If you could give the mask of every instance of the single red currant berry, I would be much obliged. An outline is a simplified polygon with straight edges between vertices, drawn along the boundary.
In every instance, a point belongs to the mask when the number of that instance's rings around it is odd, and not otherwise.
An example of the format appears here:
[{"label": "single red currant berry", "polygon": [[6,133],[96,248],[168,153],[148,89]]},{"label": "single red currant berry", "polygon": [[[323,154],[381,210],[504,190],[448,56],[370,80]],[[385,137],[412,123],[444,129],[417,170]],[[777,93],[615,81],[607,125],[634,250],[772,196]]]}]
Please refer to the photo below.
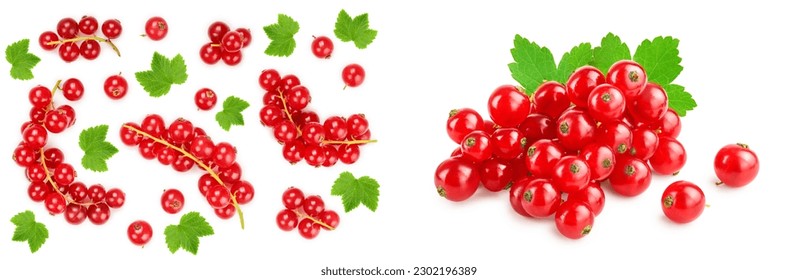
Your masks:
[{"label": "single red currant berry", "polygon": [[482,118],[476,110],[469,108],[464,108],[457,110],[451,110],[447,122],[447,126],[446,130],[449,137],[456,143],[461,143],[463,139],[468,134],[476,130],[482,130],[484,124]]},{"label": "single red currant berry", "polygon": [[550,216],[556,212],[561,203],[561,192],[554,187],[547,179],[534,179],[526,184],[523,188],[522,192],[521,205],[529,216],[540,218],[544,218]]},{"label": "single red currant berry", "polygon": [[614,153],[619,155],[627,153],[632,146],[632,131],[630,126],[619,120],[604,122],[597,130],[594,140],[597,143],[606,145],[612,149]]},{"label": "single red currant berry", "polygon": [[279,229],[286,231],[290,231],[297,227],[298,220],[297,216],[295,212],[289,209],[282,209],[277,215],[276,221]]},{"label": "single red currant berry", "polygon": [[325,209],[325,205],[323,201],[320,196],[316,195],[312,195],[305,197],[302,206],[302,210],[308,215],[313,216],[317,216],[322,213]]},{"label": "single red currant berry", "polygon": [[236,209],[234,205],[230,204],[224,208],[214,209],[214,213],[220,218],[225,220],[228,219],[232,218],[236,213]]},{"label": "single red currant berry", "polygon": [[594,215],[587,204],[579,201],[570,201],[570,200],[559,206],[555,215],[555,223],[558,230],[563,236],[573,239],[578,239],[584,237],[592,231],[594,219]]},{"label": "single red currant berry", "polygon": [[661,200],[662,209],[665,215],[671,220],[677,223],[688,223],[698,218],[701,214],[706,206],[705,196],[702,190],[696,185],[690,182],[684,181],[677,181],[668,186],[663,193]]},{"label": "single red currant berry", "polygon": [[501,159],[509,160],[517,158],[525,151],[527,141],[518,129],[514,128],[499,128],[490,136],[491,140],[491,146],[493,146],[493,155]]},{"label": "single red currant berry", "polygon": [[79,48],[80,55],[89,60],[91,60],[96,59],[99,55],[101,51],[100,43],[94,40],[87,40],[80,43]]},{"label": "single red currant berry", "polygon": [[23,139],[23,143],[28,147],[34,150],[42,149],[47,143],[48,134],[46,129],[43,125],[34,124],[27,127],[22,133]]},{"label": "single red currant berry", "polygon": [[96,225],[100,225],[104,224],[109,220],[110,216],[110,209],[107,204],[103,203],[96,203],[98,204],[93,204],[89,206],[87,212],[89,221]]},{"label": "single red currant berry", "polygon": [[307,239],[312,239],[316,237],[319,233],[320,231],[320,225],[307,218],[305,218],[300,221],[297,227],[299,232],[301,236]]},{"label": "single red currant berry", "polygon": [[303,203],[304,203],[305,197],[304,193],[299,189],[295,187],[290,187],[285,190],[282,196],[282,201],[286,209],[293,210],[302,207]]},{"label": "single red currant berry", "polygon": [[339,158],[342,163],[347,164],[352,164],[356,162],[359,158],[360,154],[359,145],[340,145],[338,149]]},{"label": "single red currant berry", "polygon": [[111,209],[112,208],[119,208],[123,206],[125,202],[126,196],[124,192],[117,188],[112,188],[107,191],[105,201]]},{"label": "single red currant berry", "polygon": [[579,110],[569,110],[564,112],[557,121],[556,135],[560,143],[566,150],[577,151],[587,144],[593,141],[594,136],[596,132],[596,123],[586,112]]},{"label": "single red currant berry", "polygon": [[524,156],[526,169],[536,178],[551,178],[554,167],[564,154],[563,149],[556,143],[551,140],[543,139],[534,143],[527,149],[525,158]]},{"label": "single red currant berry", "polygon": [[215,164],[221,168],[227,168],[233,164],[236,160],[236,149],[229,143],[225,142],[221,142],[216,145],[213,153],[212,158]]},{"label": "single red currant berry", "polygon": [[92,35],[96,32],[99,27],[99,24],[96,18],[92,16],[83,16],[80,20],[78,24],[79,31],[84,34],[88,35]]},{"label": "single red currant berry", "polygon": [[576,156],[570,155],[561,158],[554,166],[551,182],[559,191],[569,193],[576,192],[586,187],[591,178],[590,168],[584,160]]},{"label": "single red currant berry", "polygon": [[259,83],[260,87],[268,92],[273,92],[281,82],[281,78],[279,72],[274,69],[266,69],[261,72],[259,79]]},{"label": "single red currant berry", "polygon": [[66,208],[66,201],[64,197],[60,194],[56,192],[51,192],[46,196],[44,200],[44,204],[48,212],[52,215],[60,214],[65,212]]},{"label": "single red currant berry", "polygon": [[502,127],[516,127],[526,118],[530,111],[531,104],[529,98],[516,87],[511,85],[502,85],[494,90],[490,96],[488,102],[488,112],[491,119],[498,125]]},{"label": "single red currant berry", "polygon": [[662,175],[671,174],[676,175],[686,163],[686,153],[682,144],[676,139],[668,137],[659,137],[659,143],[653,155],[649,160],[650,168],[655,172]]},{"label": "single red currant berry", "polygon": [[[491,158],[480,164],[479,169],[480,174],[478,175],[483,186],[490,191],[494,192],[498,192],[509,188],[512,181],[514,173],[512,169],[512,166],[509,162],[500,160],[495,158]],[[456,157],[457,155],[451,156]]]},{"label": "single red currant berry", "polygon": [[44,125],[47,130],[52,133],[59,133],[64,131],[69,125],[69,120],[65,112],[57,110],[49,110],[45,115]]},{"label": "single red currant berry", "polygon": [[151,18],[146,22],[145,27],[145,32],[148,37],[153,40],[158,41],[163,39],[167,35],[168,31],[168,26],[166,21],[161,17],[156,16]]},{"label": "single red currant berry", "polygon": [[230,31],[230,30],[229,26],[225,23],[220,21],[216,21],[211,24],[208,29],[208,34],[209,38],[211,41],[211,43],[217,43],[217,44],[221,42],[223,36]]},{"label": "single red currant berry", "polygon": [[515,212],[522,216],[527,217],[531,217],[522,206],[523,194],[525,190],[526,185],[531,181],[530,177],[523,176],[523,178],[511,183],[512,185],[509,191],[509,198],[511,206]]},{"label": "single red currant berry", "polygon": [[668,98],[664,89],[659,85],[652,83],[647,83],[643,88],[639,95],[628,107],[628,111],[634,120],[646,124],[657,124],[663,117],[668,109]]},{"label": "single red currant berry", "polygon": [[183,208],[185,199],[181,191],[176,189],[168,189],[163,192],[161,198],[161,206],[166,213],[173,214],[180,212]]},{"label": "single red currant berry", "polygon": [[591,180],[598,181],[602,181],[609,177],[615,166],[616,162],[614,153],[608,146],[596,143],[592,143],[583,147],[580,151],[579,156],[586,162],[590,169]]},{"label": "single red currant berry", "polygon": [[591,181],[593,182],[588,183],[588,186],[579,191],[568,194],[568,201],[580,201],[586,204],[597,217],[602,211],[605,204],[605,195],[603,190],[599,183],[595,181]]},{"label": "single red currant berry", "polygon": [[536,90],[533,97],[538,113],[545,115],[552,119],[558,119],[564,110],[570,107],[571,102],[566,92],[565,86],[555,81],[550,81],[541,84]]},{"label": "single red currant berry", "polygon": [[75,101],[80,100],[84,93],[84,87],[81,81],[75,78],[69,78],[63,82],[62,87],[63,94],[66,99],[70,101]]},{"label": "single red currant berry", "polygon": [[603,84],[594,88],[587,99],[587,108],[589,113],[593,119],[599,122],[606,122],[616,120],[620,120],[625,112],[626,108],[626,102],[623,94],[617,87],[607,84]]},{"label": "single red currant berry", "polygon": [[329,210],[324,210],[319,216],[319,220],[323,223],[329,227],[323,227],[325,226],[321,227],[326,230],[331,230],[336,229],[340,222],[340,218],[339,216],[335,211]]},{"label": "single red currant berry", "polygon": [[639,127],[632,130],[632,147],[629,154],[641,160],[645,161],[649,160],[654,154],[659,144],[659,138],[655,132],[649,129],[643,127]]},{"label": "single red currant berry", "polygon": [[112,75],[105,80],[104,85],[104,90],[107,96],[112,99],[117,100],[122,98],[126,95],[128,88],[128,84],[125,78],[120,75]]},{"label": "single red currant berry", "polygon": [[52,42],[56,42],[60,41],[58,35],[54,32],[50,31],[46,31],[41,34],[39,38],[39,45],[45,50],[53,50],[58,47],[59,44]]},{"label": "single red currant berry", "polygon": [[241,34],[237,31],[228,31],[222,38],[220,44],[224,51],[229,52],[236,52],[240,51],[243,45],[243,39]]},{"label": "single red currant berry", "polygon": [[217,96],[214,91],[208,88],[202,88],[196,92],[194,99],[196,106],[201,110],[206,110],[204,111],[210,110],[216,105],[217,101]]},{"label": "single red currant berry", "polygon": [[64,213],[65,220],[69,223],[73,225],[78,225],[82,223],[87,217],[87,209],[83,206],[74,203],[66,206],[66,209]]},{"label": "single red currant berry", "polygon": [[717,185],[724,184],[730,187],[741,187],[746,185],[753,181],[757,175],[759,170],[759,162],[756,153],[750,149],[747,144],[730,144],[721,148],[716,155],[714,162],[714,169],[716,174],[720,181],[716,183]]},{"label": "single red currant berry", "polygon": [[439,195],[451,201],[459,202],[467,199],[475,193],[480,183],[479,176],[479,169],[472,161],[461,158],[449,158],[440,163],[436,169],[434,180],[435,186]]},{"label": "single red currant berry", "polygon": [[325,59],[330,57],[334,48],[333,43],[331,39],[325,36],[320,36],[318,37],[314,37],[311,48],[314,55],[319,58]]},{"label": "single red currant berry", "polygon": [[362,66],[358,64],[350,64],[343,68],[342,74],[342,78],[347,87],[356,87],[362,84],[364,81],[366,73]]},{"label": "single red currant berry", "polygon": [[679,115],[671,109],[669,109],[660,120],[651,127],[657,131],[658,135],[667,137],[676,138],[679,136],[681,129],[681,124]]},{"label": "single red currant berry", "polygon": [[236,197],[236,201],[239,205],[243,205],[249,203],[254,198],[254,194],[255,190],[251,183],[245,180],[241,180],[233,184],[231,188],[231,193]]},{"label": "single red currant berry", "polygon": [[109,39],[114,39],[118,38],[121,34],[122,30],[122,26],[119,20],[115,19],[109,19],[104,22],[101,27],[102,29],[102,33]]},{"label": "single red currant berry", "polygon": [[234,52],[230,52],[223,50],[222,51],[221,58],[224,63],[230,66],[234,66],[239,64],[242,60],[242,52],[238,51]]},{"label": "single red currant berry", "polygon": [[470,159],[476,162],[480,162],[484,161],[493,156],[493,152],[494,150],[493,145],[491,142],[491,138],[485,133],[481,131],[474,131],[465,136],[461,145],[461,149],[464,155]]},{"label": "single red currant berry", "polygon": [[250,30],[246,28],[237,28],[236,31],[241,35],[242,41],[242,48],[246,48],[250,44],[252,40],[252,36]]},{"label": "single red currant berry", "polygon": [[75,38],[78,33],[78,22],[71,18],[63,18],[58,22],[56,30],[59,36],[63,38],[68,39]]},{"label": "single red currant berry", "polygon": [[555,130],[556,128],[552,119],[544,115],[536,113],[530,113],[527,117],[518,127],[527,143],[533,143],[542,139],[556,139],[556,134]]},{"label": "single red currant berry", "polygon": [[647,82],[647,75],[643,68],[636,62],[628,60],[622,60],[613,64],[608,70],[606,78],[606,82],[620,89],[624,96],[627,103],[632,103],[638,96]]},{"label": "single red currant berry", "polygon": [[204,63],[209,64],[214,64],[221,60],[222,56],[222,52],[221,48],[213,45],[215,43],[205,43],[200,49],[199,53],[201,58]]},{"label": "single red currant berry", "polygon": [[138,220],[130,224],[127,230],[127,234],[130,241],[135,245],[139,246],[143,246],[147,244],[151,239],[153,234],[153,230],[150,224],[146,221]]},{"label": "single red currant berry", "polygon": [[639,195],[647,189],[651,183],[652,175],[648,165],[644,162],[637,158],[626,156],[621,156],[618,160],[616,165],[609,177],[610,186],[619,194],[630,197]]},{"label": "single red currant berry", "polygon": [[187,120],[182,118],[178,118],[169,126],[168,131],[168,136],[172,141],[173,144],[181,145],[190,141],[193,140],[193,130],[194,126],[191,122]]},{"label": "single red currant berry", "polygon": [[344,140],[348,134],[347,125],[345,119],[339,116],[331,116],[326,119],[323,125],[325,133],[325,139],[329,140],[338,141]]},{"label": "single red currant berry", "polygon": [[289,90],[285,95],[286,103],[290,109],[296,110],[300,110],[305,109],[311,100],[311,96],[308,89],[302,85],[298,85]]},{"label": "single red currant berry", "polygon": [[209,189],[208,193],[206,194],[206,198],[209,205],[215,209],[220,209],[228,206],[231,202],[231,197],[228,189],[221,185],[217,184]]},{"label": "single red currant berry", "polygon": [[350,137],[363,135],[365,133],[369,130],[369,123],[364,114],[353,114],[346,119],[347,123],[347,132]]}]

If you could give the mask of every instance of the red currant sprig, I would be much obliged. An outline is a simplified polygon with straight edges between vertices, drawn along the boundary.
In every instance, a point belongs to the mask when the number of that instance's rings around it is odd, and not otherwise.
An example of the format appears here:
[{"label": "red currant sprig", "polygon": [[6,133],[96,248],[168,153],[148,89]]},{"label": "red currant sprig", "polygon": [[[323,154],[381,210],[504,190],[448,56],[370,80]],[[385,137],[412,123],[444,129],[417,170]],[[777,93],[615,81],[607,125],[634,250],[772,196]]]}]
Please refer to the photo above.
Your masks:
[{"label": "red currant sprig", "polygon": [[290,231],[297,227],[301,236],[307,239],[312,239],[316,237],[322,228],[331,231],[336,229],[340,221],[340,217],[336,212],[325,208],[324,203],[320,196],[316,195],[307,196],[299,189],[295,187],[290,187],[283,193],[282,200],[285,207],[286,208],[277,213],[276,222],[279,228],[285,231]]}]

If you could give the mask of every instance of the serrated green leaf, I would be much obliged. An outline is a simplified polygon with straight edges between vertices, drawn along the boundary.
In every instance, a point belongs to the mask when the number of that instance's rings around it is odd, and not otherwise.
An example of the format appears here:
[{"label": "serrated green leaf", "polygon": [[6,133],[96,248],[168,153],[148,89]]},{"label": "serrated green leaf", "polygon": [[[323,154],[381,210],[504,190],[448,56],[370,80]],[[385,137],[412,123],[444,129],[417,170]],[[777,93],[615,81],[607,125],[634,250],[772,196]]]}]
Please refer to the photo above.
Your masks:
[{"label": "serrated green leaf", "polygon": [[214,230],[206,220],[197,212],[189,212],[181,217],[179,224],[167,226],[164,231],[166,244],[170,251],[173,255],[178,249],[182,248],[186,251],[196,255],[199,247],[199,238],[212,235],[214,234]]},{"label": "serrated green leaf", "polygon": [[592,65],[594,66],[606,74],[609,68],[616,62],[622,60],[631,60],[631,55],[630,50],[627,44],[621,41],[620,37],[612,33],[608,33],[601,41],[601,45],[594,48],[593,55],[594,56]]},{"label": "serrated green leaf", "polygon": [[590,64],[593,59],[593,50],[590,43],[583,43],[572,48],[570,52],[566,52],[562,57],[558,65],[556,82],[557,81],[561,83],[566,83],[571,74],[578,68]]},{"label": "serrated green leaf", "polygon": [[662,85],[666,85],[672,83],[684,68],[680,64],[681,60],[678,49],[679,40],[669,36],[665,37],[660,36],[650,40],[644,40],[637,48],[634,55],[634,61],[638,62],[645,70],[649,82],[653,82]]},{"label": "serrated green leaf", "polygon": [[508,65],[512,76],[525,90],[528,95],[534,93],[538,86],[544,82],[557,79],[557,68],[552,53],[548,48],[539,46],[536,42],[531,42],[527,39],[517,34],[514,40],[514,47],[511,52],[514,61]]},{"label": "serrated green leaf", "polygon": [[84,151],[84,155],[81,160],[81,163],[84,168],[97,172],[104,172],[108,170],[106,162],[109,159],[118,152],[118,149],[108,142],[106,140],[108,129],[108,125],[99,125],[97,126],[88,128],[82,131],[79,137],[79,147]]},{"label": "serrated green leaf", "polygon": [[184,84],[188,77],[186,64],[182,56],[178,53],[172,60],[161,54],[155,51],[151,63],[151,70],[142,71],[135,73],[136,78],[145,91],[149,93],[151,97],[159,97],[167,94],[170,90],[172,85]]},{"label": "serrated green leaf", "polygon": [[356,16],[353,20],[351,17],[343,8],[339,13],[335,26],[334,34],[342,41],[347,42],[353,41],[357,48],[364,49],[374,41],[378,33],[377,31],[369,28],[369,21],[367,13]]},{"label": "serrated green leaf", "polygon": [[34,76],[31,70],[40,62],[40,58],[29,52],[29,39],[24,39],[13,43],[6,48],[5,53],[6,60],[11,64],[10,74],[13,79],[22,80],[31,80]]},{"label": "serrated green leaf", "polygon": [[23,242],[27,241],[31,253],[34,253],[38,251],[46,241],[49,236],[49,232],[44,224],[36,222],[34,213],[28,210],[17,214],[10,220],[16,227],[11,241]]},{"label": "serrated green leaf", "polygon": [[345,212],[349,212],[362,204],[373,212],[376,211],[378,205],[379,191],[379,185],[377,181],[372,178],[365,176],[356,179],[352,173],[348,172],[342,172],[334,183],[331,190],[331,195],[337,196],[341,196]]},{"label": "serrated green leaf", "polygon": [[691,94],[687,92],[683,86],[676,84],[671,84],[662,86],[666,93],[668,97],[668,104],[671,109],[675,111],[678,115],[682,117],[686,116],[687,111],[693,110],[697,105],[696,101],[693,99]]},{"label": "serrated green leaf", "polygon": [[265,33],[271,41],[264,53],[273,56],[286,57],[292,54],[296,46],[296,42],[293,37],[299,31],[300,27],[297,21],[296,21],[289,16],[284,14],[279,14],[277,23],[263,27]]},{"label": "serrated green leaf", "polygon": [[223,103],[223,109],[216,114],[216,119],[222,129],[228,132],[232,125],[237,125],[242,126],[245,124],[242,112],[251,105],[244,100],[234,96],[229,96]]}]

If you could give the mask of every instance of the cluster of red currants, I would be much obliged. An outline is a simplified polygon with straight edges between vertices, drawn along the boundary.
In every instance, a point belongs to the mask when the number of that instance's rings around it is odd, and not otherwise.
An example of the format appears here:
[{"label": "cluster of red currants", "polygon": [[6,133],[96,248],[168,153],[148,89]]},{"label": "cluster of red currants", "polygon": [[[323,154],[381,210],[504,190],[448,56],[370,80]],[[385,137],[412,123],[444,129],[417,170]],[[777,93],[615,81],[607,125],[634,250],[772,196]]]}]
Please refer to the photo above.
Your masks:
[{"label": "cluster of red currants", "polygon": [[207,64],[214,64],[221,60],[226,64],[232,66],[239,64],[242,59],[242,54],[241,50],[249,45],[252,40],[251,32],[245,28],[238,28],[232,31],[226,23],[220,21],[216,21],[209,26],[208,31],[208,35],[211,42],[204,44],[201,48],[199,53],[202,60]]},{"label": "cluster of red currants", "polygon": [[122,31],[122,25],[118,20],[114,19],[106,20],[102,25],[101,31],[106,38],[100,37],[95,35],[100,26],[96,18],[92,16],[83,16],[79,22],[72,18],[64,18],[59,21],[56,28],[56,32],[50,31],[45,31],[39,37],[39,45],[45,50],[52,50],[59,48],[58,52],[61,59],[67,62],[72,62],[76,60],[81,56],[89,60],[97,59],[101,51],[100,42],[107,43],[119,56],[119,50],[110,40],[118,38]]},{"label": "cluster of red currants", "polygon": [[236,149],[230,143],[222,142],[214,144],[211,138],[207,136],[203,129],[196,127],[188,120],[181,118],[176,119],[167,128],[162,117],[156,114],[150,114],[145,117],[141,124],[129,122],[123,125],[120,130],[120,136],[123,143],[129,146],[137,146],[142,157],[146,159],[157,159],[162,165],[171,165],[173,169],[179,172],[187,172],[197,165],[206,172],[199,179],[198,184],[199,190],[205,197],[208,203],[215,211],[216,215],[223,219],[228,219],[236,215],[237,206],[249,203],[254,198],[254,187],[247,181],[242,179],[242,171],[240,166],[236,161]]},{"label": "cluster of red currants", "polygon": [[485,120],[473,109],[452,110],[447,125],[447,132],[451,139],[461,145],[435,171],[435,185],[439,194],[452,201],[461,201],[473,196],[480,184],[494,193],[509,188],[510,205],[518,214],[541,219],[554,215],[557,229],[565,236],[576,239],[588,234],[592,228],[594,217],[602,211],[605,199],[601,183],[606,182],[618,194],[625,196],[637,196],[646,190],[651,182],[652,172],[669,175],[678,173],[686,161],[686,150],[676,138],[681,130],[681,118],[668,107],[668,98],[664,88],[648,81],[644,68],[632,61],[619,61],[610,67],[606,76],[595,67],[585,66],[575,70],[564,85],[553,81],[545,82],[536,89],[532,97],[527,96],[514,86],[506,85],[498,87],[490,96],[488,102],[489,120]]},{"label": "cluster of red currants", "polygon": [[60,80],[53,91],[41,86],[34,87],[29,93],[29,100],[33,106],[30,116],[31,120],[24,123],[21,129],[22,141],[15,149],[12,157],[17,164],[25,169],[26,176],[30,182],[28,189],[28,195],[34,202],[43,202],[48,212],[53,215],[63,214],[68,223],[78,225],[88,218],[93,224],[100,225],[106,223],[110,216],[110,208],[119,208],[125,203],[125,194],[120,189],[114,188],[107,190],[101,185],[97,184],[88,187],[83,183],[76,180],[77,174],[73,166],[65,162],[63,153],[59,148],[53,147],[47,148],[48,135],[62,132],[75,123],[75,110],[67,104],[56,107],[53,102],[55,90],[61,89],[66,99],[72,101],[80,99],[83,93],[83,86],[78,79],[69,79],[60,87]]},{"label": "cluster of red currants", "polygon": [[282,200],[285,208],[277,214],[276,221],[279,228],[285,231],[290,231],[297,227],[301,236],[307,239],[314,239],[319,233],[321,228],[328,230],[334,230],[339,225],[340,217],[335,211],[326,209],[323,201],[320,196],[316,195],[305,196],[301,190],[295,187],[290,187],[283,193]]},{"label": "cluster of red currants", "polygon": [[295,75],[290,74],[283,77],[274,69],[268,69],[261,72],[259,79],[259,85],[266,91],[263,98],[264,107],[260,110],[260,119],[262,124],[273,129],[275,139],[283,145],[283,156],[289,163],[294,164],[304,159],[310,165],[316,167],[322,166],[327,167],[332,166],[340,160],[345,164],[352,164],[360,158],[360,145],[376,142],[371,137],[368,120],[361,114],[354,114],[347,118],[340,116],[332,116],[327,118],[322,125],[317,114],[307,108],[311,100],[309,90],[303,86]]}]

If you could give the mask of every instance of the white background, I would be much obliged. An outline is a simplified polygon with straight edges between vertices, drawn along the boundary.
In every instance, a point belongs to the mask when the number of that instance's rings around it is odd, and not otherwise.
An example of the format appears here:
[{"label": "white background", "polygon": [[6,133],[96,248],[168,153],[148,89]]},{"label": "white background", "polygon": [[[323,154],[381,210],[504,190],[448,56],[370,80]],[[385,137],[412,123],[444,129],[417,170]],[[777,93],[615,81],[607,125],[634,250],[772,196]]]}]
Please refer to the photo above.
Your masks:
[{"label": "white background", "polygon": [[[795,162],[794,140],[785,133],[794,129],[795,67],[794,9],[769,2],[708,4],[692,1],[649,4],[639,1],[556,1],[517,3],[494,1],[481,5],[427,1],[258,1],[258,5],[233,1],[140,1],[112,4],[107,1],[26,1],[0,10],[2,47],[24,38],[32,38],[31,51],[43,60],[34,69],[35,79],[26,82],[9,79],[7,62],[0,63],[3,96],[0,147],[9,155],[20,140],[19,127],[29,116],[28,89],[38,84],[51,87],[57,79],[81,78],[87,90],[82,101],[70,103],[78,113],[76,126],[50,140],[49,145],[62,148],[84,183],[119,187],[127,193],[127,202],[104,226],[66,224],[62,215],[50,217],[42,205],[27,198],[24,172],[10,160],[0,161],[4,190],[0,200],[0,259],[5,259],[0,279],[12,276],[135,279],[146,277],[196,276],[253,279],[318,279],[323,267],[374,267],[411,269],[415,266],[477,266],[477,276],[466,279],[528,279],[612,277],[616,279],[699,277],[783,278],[795,263]],[[437,197],[432,181],[435,168],[456,146],[446,136],[444,125],[450,108],[473,107],[485,114],[487,95],[500,84],[514,83],[507,68],[513,37],[517,33],[550,48],[556,57],[584,40],[597,45],[608,31],[617,34],[634,49],[641,40],[667,34],[682,40],[679,47],[684,70],[675,82],[685,86],[699,104],[684,120],[680,139],[688,152],[688,163],[678,177],[656,177],[648,191],[635,198],[622,198],[607,190],[607,204],[589,236],[577,241],[561,238],[551,220],[527,220],[512,212],[505,194],[480,192],[467,202],[453,203]],[[184,175],[139,156],[137,149],[123,146],[116,134],[121,123],[141,120],[147,113],[159,113],[168,121],[184,116],[203,128],[217,141],[229,141],[238,147],[244,178],[256,185],[255,201],[244,207],[247,229],[239,230],[237,220],[218,220],[196,190],[197,170]],[[297,74],[313,95],[311,106],[322,116],[366,113],[378,143],[364,148],[359,163],[324,169],[287,165],[270,131],[257,123],[262,93],[257,83],[258,74],[266,67]],[[115,57],[105,45],[96,61],[62,62],[55,52],[44,52],[35,42],[42,31],[53,30],[61,17],[120,18],[124,30],[117,42],[123,57]],[[280,194],[292,184],[311,194],[321,194],[328,206],[342,215],[340,228],[309,241],[276,228],[274,217],[281,208]],[[158,202],[164,188],[179,188],[186,194],[186,211],[199,211],[213,226],[217,234],[202,239],[197,257],[180,250],[174,256],[165,247],[162,232],[166,225],[177,223],[179,216],[164,213]],[[207,41],[206,29],[215,19],[252,30],[254,38],[240,66],[204,65],[197,55],[200,46]],[[745,141],[758,153],[762,166],[753,184],[737,190],[714,186],[712,159],[721,145]],[[334,38],[335,50],[331,60],[317,60],[309,51],[313,34],[333,37],[334,22],[341,7],[354,15],[367,12],[378,37],[365,51]],[[691,180],[703,187],[710,206],[698,220],[688,225],[673,225],[662,215],[658,201],[666,185],[677,179]],[[180,52],[187,60],[189,79],[159,99],[149,97],[136,82],[133,73],[148,69],[153,50],[171,57]],[[380,206],[375,214],[361,207],[345,215],[339,199],[329,195],[330,186],[342,170],[373,177],[381,183]],[[244,112],[247,125],[223,132],[214,121],[214,112],[197,112],[193,102],[194,92],[201,87],[212,87],[222,99],[235,94],[254,105]],[[79,131],[98,124],[110,124],[109,140],[121,150],[109,162],[110,172],[94,173],[80,167]],[[263,55],[268,40],[260,27],[276,22],[278,12],[288,14],[300,23],[295,54],[286,59]],[[31,254],[26,244],[11,242],[13,214],[30,209],[49,229],[50,237],[38,253]],[[157,234],[144,249],[133,245],[126,238],[126,226],[135,219],[149,220]],[[128,80],[131,90],[123,100],[111,101],[101,90],[105,77],[121,72]],[[360,63],[368,72],[363,86],[341,91],[340,70],[350,62]],[[165,17],[170,29],[166,39],[157,43],[141,37],[145,21],[156,14]],[[387,277],[401,279],[428,278],[419,276]]]}]

